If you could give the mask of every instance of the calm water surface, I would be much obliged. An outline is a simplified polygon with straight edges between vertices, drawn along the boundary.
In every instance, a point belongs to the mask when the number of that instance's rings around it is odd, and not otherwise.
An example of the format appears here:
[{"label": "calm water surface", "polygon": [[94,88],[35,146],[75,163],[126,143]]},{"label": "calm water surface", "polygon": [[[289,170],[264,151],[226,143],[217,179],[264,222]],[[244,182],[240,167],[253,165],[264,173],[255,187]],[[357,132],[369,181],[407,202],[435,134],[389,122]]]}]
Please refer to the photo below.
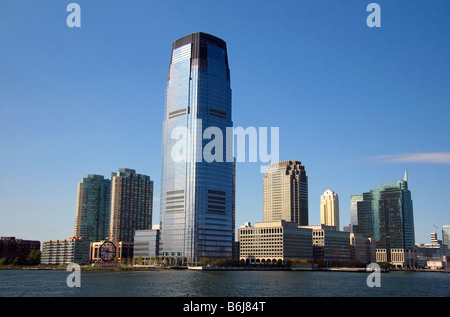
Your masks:
[{"label": "calm water surface", "polygon": [[187,297],[191,296],[200,297],[212,296],[217,297],[307,297],[311,296],[344,297],[400,296],[411,297],[450,297],[450,274],[433,272],[393,272],[381,274],[381,287],[368,287],[366,281],[370,273],[334,272],[295,271],[199,271],[178,270],[150,271],[81,271],[81,287],[68,287],[66,281],[70,273],[65,271],[25,270],[0,270],[0,297],[45,297],[49,296],[54,297],[64,296],[75,297],[112,297],[116,296],[141,297]]}]

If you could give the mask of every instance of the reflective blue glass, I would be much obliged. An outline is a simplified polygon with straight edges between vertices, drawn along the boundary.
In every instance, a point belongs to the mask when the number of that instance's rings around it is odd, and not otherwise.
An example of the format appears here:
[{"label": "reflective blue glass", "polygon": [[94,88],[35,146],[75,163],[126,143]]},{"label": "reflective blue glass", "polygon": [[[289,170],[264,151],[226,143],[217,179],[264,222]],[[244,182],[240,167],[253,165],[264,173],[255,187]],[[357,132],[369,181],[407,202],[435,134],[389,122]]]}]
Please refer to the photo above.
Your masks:
[{"label": "reflective blue glass", "polygon": [[[225,132],[227,127],[232,127],[231,112],[231,91],[226,46],[222,40],[204,33],[194,33],[174,42],[166,92],[165,118],[163,124],[161,201],[160,236],[160,256],[188,264],[195,264],[201,257],[216,258],[231,258],[233,235],[233,162],[226,162]],[[203,150],[210,149],[212,140],[215,145],[209,153],[214,155],[215,161],[205,160]],[[209,138],[203,138],[205,129],[214,128],[216,133]],[[174,156],[174,149],[178,149],[175,153],[184,154],[184,161]]]}]

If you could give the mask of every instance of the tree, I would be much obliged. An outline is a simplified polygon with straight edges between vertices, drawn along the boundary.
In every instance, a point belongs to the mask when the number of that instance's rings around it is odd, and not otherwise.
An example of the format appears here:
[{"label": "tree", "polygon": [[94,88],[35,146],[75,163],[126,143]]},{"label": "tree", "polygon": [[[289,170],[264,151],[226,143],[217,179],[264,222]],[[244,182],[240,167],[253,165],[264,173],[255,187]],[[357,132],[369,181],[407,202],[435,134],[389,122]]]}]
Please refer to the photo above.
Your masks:
[{"label": "tree", "polygon": [[0,266],[3,266],[8,264],[9,262],[8,258],[4,257],[0,259]]},{"label": "tree", "polygon": [[378,265],[383,269],[387,269],[392,268],[393,265],[391,263],[387,262],[378,262]]},{"label": "tree", "polygon": [[15,266],[22,264],[20,263],[22,262],[20,257],[16,257],[13,261],[12,263],[14,267]]},{"label": "tree", "polygon": [[144,264],[144,260],[142,256],[137,257],[139,258],[133,258],[134,265],[135,264],[141,265]]},{"label": "tree", "polygon": [[214,259],[212,263],[212,265],[217,267],[218,266],[225,266],[226,264],[226,260],[224,259]]},{"label": "tree", "polygon": [[41,255],[41,251],[39,250],[34,250],[27,256],[26,260],[26,264],[27,263],[30,265],[38,265],[40,262]]},{"label": "tree", "polygon": [[206,266],[210,264],[211,262],[212,261],[208,258],[200,258],[198,262],[199,265],[202,266]]}]

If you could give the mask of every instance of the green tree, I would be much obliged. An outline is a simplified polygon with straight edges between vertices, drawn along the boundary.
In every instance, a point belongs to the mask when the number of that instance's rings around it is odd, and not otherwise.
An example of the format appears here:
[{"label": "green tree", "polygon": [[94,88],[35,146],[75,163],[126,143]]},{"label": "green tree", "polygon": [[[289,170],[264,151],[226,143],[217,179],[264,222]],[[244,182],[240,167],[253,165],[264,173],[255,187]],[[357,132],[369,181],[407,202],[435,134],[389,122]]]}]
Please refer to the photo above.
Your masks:
[{"label": "green tree", "polygon": [[34,250],[27,256],[26,261],[26,263],[30,265],[38,265],[40,262],[41,255],[41,251],[39,250]]},{"label": "green tree", "polygon": [[206,266],[210,264],[211,262],[212,261],[208,258],[200,258],[198,262],[198,265],[202,266]]},{"label": "green tree", "polygon": [[378,264],[380,267],[380,268],[384,269],[388,269],[393,267],[393,265],[391,263],[387,262],[378,262]]},{"label": "green tree", "polygon": [[8,258],[4,257],[0,259],[0,266],[3,266],[9,264],[9,262]]},{"label": "green tree", "polygon": [[225,266],[226,264],[226,260],[224,259],[214,259],[212,263],[213,266]]},{"label": "green tree", "polygon": [[21,264],[22,261],[20,257],[16,257],[13,261],[13,263],[12,261],[13,266],[17,266]]}]

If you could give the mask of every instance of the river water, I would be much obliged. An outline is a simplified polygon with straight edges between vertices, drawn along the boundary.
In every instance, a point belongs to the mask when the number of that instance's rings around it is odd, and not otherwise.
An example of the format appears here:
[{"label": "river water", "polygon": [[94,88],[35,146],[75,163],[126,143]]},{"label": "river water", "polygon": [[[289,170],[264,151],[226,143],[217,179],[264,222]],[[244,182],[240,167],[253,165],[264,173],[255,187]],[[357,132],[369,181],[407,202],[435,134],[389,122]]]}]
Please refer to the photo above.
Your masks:
[{"label": "river water", "polygon": [[[450,297],[450,274],[434,272],[398,272],[380,273],[379,278],[379,287],[369,287],[367,281],[370,273],[366,272],[283,271],[202,271],[180,270],[132,271],[80,271],[77,279],[80,283],[80,287],[69,287],[67,282],[71,272],[42,270],[0,270],[0,297]],[[374,282],[376,277],[369,278]]]}]

